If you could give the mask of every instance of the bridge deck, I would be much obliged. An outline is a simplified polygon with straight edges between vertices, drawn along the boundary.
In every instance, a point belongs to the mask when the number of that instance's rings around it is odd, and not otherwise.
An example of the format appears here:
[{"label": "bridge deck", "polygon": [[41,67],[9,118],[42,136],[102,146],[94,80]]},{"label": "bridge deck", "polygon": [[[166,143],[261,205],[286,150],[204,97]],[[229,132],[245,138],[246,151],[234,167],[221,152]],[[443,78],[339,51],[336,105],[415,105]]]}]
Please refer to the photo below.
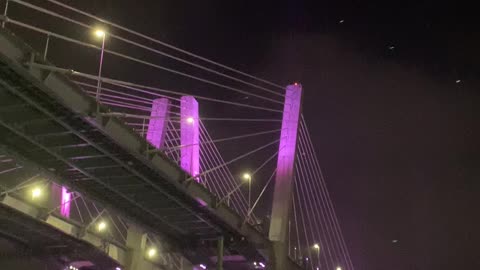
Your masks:
[{"label": "bridge deck", "polygon": [[91,261],[99,269],[114,269],[119,264],[108,257],[96,247],[92,245],[67,234],[46,223],[39,220],[35,219],[4,204],[0,204],[0,236],[13,242],[21,244],[23,252],[19,254],[18,250],[0,253],[0,261],[8,259],[17,258],[21,260],[25,258],[33,257],[46,258],[44,257],[67,258],[72,261]]},{"label": "bridge deck", "polygon": [[[0,143],[20,156],[35,163],[40,167],[55,175],[62,183],[80,192],[163,237],[182,251],[194,263],[212,255],[207,249],[201,247],[201,243],[213,239],[219,235],[224,235],[228,239],[226,248],[228,254],[240,254],[252,260],[261,260],[263,256],[257,252],[269,246],[267,239],[224,204],[217,205],[218,199],[202,186],[193,181],[186,181],[190,176],[161,153],[147,154],[147,150],[152,147],[144,139],[117,119],[96,114],[96,102],[66,77],[60,74],[35,68],[35,65],[26,65],[27,62],[49,65],[29,47],[6,31],[2,30],[0,34]],[[109,112],[108,108],[101,106],[100,112]],[[204,255],[200,259],[197,254]]]}]

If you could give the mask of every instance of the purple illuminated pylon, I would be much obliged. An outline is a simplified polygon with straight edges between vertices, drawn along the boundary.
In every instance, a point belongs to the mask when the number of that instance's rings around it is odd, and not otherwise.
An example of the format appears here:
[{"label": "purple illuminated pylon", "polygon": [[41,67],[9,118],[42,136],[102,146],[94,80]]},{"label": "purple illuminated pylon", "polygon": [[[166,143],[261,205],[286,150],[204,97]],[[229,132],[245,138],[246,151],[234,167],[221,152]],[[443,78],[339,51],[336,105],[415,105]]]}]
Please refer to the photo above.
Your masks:
[{"label": "purple illuminated pylon", "polygon": [[70,217],[70,213],[71,199],[72,193],[68,191],[68,190],[66,187],[62,186],[61,189],[61,205],[60,212],[62,216],[68,218]]},{"label": "purple illuminated pylon", "polygon": [[[199,122],[198,103],[193,96],[181,96],[181,146],[182,144],[181,153],[181,167],[191,175],[196,176],[200,173],[199,168],[200,170],[199,158],[200,154],[199,137]],[[200,180],[196,178],[197,182]]]},{"label": "purple illuminated pylon", "polygon": [[302,88],[300,84],[295,83],[286,87],[285,101],[279,149],[273,202],[269,236],[270,240],[285,243],[287,239],[288,222],[291,206],[294,172],[295,154],[296,150],[297,138],[302,96]]},{"label": "purple illuminated pylon", "polygon": [[157,148],[162,148],[164,143],[165,134],[167,125],[169,108],[171,104],[167,98],[161,98],[153,100],[152,109],[149,121],[146,139]]}]

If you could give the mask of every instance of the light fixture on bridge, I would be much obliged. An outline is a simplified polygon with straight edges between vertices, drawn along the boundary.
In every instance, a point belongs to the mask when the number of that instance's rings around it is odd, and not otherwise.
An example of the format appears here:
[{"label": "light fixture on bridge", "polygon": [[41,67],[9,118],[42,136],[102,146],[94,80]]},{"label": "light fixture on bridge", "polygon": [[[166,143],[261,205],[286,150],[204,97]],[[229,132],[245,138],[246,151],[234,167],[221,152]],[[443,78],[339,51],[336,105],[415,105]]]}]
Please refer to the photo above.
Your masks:
[{"label": "light fixture on bridge", "polygon": [[316,243],[316,244],[313,245],[313,248],[317,250],[321,249],[320,248],[320,245]]},{"label": "light fixture on bridge", "polygon": [[147,252],[148,259],[149,258],[154,258],[156,256],[157,252],[158,251],[154,248],[149,248]]},{"label": "light fixture on bridge", "polygon": [[243,179],[247,181],[251,181],[252,177],[251,174],[247,173],[244,173],[243,175]]},{"label": "light fixture on bridge", "polygon": [[115,270],[123,270],[119,267],[116,267]]},{"label": "light fixture on bridge", "polygon": [[195,122],[193,117],[188,117],[186,120],[188,124],[193,124]]},{"label": "light fixture on bridge", "polygon": [[97,229],[100,233],[101,232],[105,231],[107,227],[107,223],[104,221],[102,221],[98,223],[97,225]]},{"label": "light fixture on bridge", "polygon": [[199,267],[203,269],[207,269],[207,268],[204,264],[200,264]]},{"label": "light fixture on bridge", "polygon": [[335,269],[337,270],[341,270],[343,269],[339,266]]},{"label": "light fixture on bridge", "polygon": [[34,188],[33,188],[31,193],[32,197],[33,200],[38,199],[42,194],[42,189],[40,187],[36,187]]},{"label": "light fixture on bridge", "polygon": [[99,38],[103,38],[105,35],[106,34],[104,30],[102,29],[96,29],[94,32],[95,36]]},{"label": "light fixture on bridge", "polygon": [[261,262],[258,264],[263,268],[265,268],[265,264]]}]

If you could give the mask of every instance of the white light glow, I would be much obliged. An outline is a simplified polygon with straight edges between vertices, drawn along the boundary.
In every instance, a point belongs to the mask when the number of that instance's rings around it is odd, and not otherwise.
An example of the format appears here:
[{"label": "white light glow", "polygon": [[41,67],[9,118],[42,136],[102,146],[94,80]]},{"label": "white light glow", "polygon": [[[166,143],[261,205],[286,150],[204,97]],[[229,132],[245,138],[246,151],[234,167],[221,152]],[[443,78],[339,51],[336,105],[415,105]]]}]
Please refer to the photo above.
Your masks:
[{"label": "white light glow", "polygon": [[36,187],[36,189],[35,187],[32,191],[32,199],[36,199],[40,197],[42,195],[42,191],[41,188]]},{"label": "white light glow", "polygon": [[107,226],[106,222],[102,221],[100,222],[99,222],[97,226],[97,230],[101,232],[105,230],[107,227]]},{"label": "white light glow", "polygon": [[154,248],[150,248],[147,253],[148,257],[150,258],[154,257],[157,253],[157,250]]},{"label": "white light glow", "polygon": [[94,33],[96,37],[97,37],[101,38],[105,36],[105,31],[101,30],[102,29],[97,29]]}]

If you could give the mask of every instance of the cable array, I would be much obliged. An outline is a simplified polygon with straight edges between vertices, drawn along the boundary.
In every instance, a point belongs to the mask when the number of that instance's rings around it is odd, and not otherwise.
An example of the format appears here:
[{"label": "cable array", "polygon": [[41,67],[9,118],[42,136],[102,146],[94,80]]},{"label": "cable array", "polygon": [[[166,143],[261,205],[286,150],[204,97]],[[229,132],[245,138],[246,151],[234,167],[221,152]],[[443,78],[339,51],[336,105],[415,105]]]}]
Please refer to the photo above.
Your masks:
[{"label": "cable array", "polygon": [[[181,144],[181,96],[191,96],[204,103],[229,105],[254,111],[256,116],[260,112],[270,115],[255,117],[249,116],[201,116],[198,120],[199,125],[200,171],[198,175],[190,175],[187,181],[197,180],[219,198],[219,203],[227,204],[248,222],[256,226],[259,222],[254,210],[274,178],[277,170],[271,164],[278,154],[278,148],[282,120],[272,117],[272,113],[282,113],[283,94],[269,88],[284,88],[276,84],[192,53],[133,30],[119,25],[55,0],[46,0],[58,7],[101,23],[110,28],[105,34],[114,42],[131,45],[135,50],[126,52],[102,47],[74,36],[62,34],[53,26],[47,27],[30,24],[9,14],[7,5],[1,26],[10,25],[45,35],[47,40],[43,55],[44,61],[37,60],[26,63],[29,67],[68,75],[76,85],[101,104],[108,106],[111,110],[103,115],[120,119],[146,140],[148,131],[149,122],[155,120],[151,115],[153,100],[164,97],[171,103],[165,121],[165,133],[162,147],[156,148],[151,144],[145,153],[161,152],[181,166],[181,149],[198,144]],[[299,127],[294,180],[293,211],[289,223],[289,256],[308,269],[333,269],[354,270],[353,264],[321,170],[305,120],[302,115]],[[54,66],[46,61],[56,52],[47,49],[51,38],[89,50],[97,51],[158,72],[166,72],[185,79],[255,98],[258,103],[234,101],[213,96],[194,94],[186,90],[165,89],[129,79],[111,78],[80,71]],[[105,208],[88,199],[73,190],[70,202],[73,206],[71,218],[90,228],[102,222],[109,222],[114,230],[108,230],[109,237],[124,244],[128,227],[122,217],[111,213]],[[270,177],[252,204],[249,191],[247,200],[244,181],[229,169],[232,164],[253,156],[262,151],[270,151],[267,158],[256,162],[256,167],[250,172],[249,181],[259,172]],[[240,124],[270,123],[272,128],[250,131],[226,137],[212,138],[205,125],[208,121],[216,123],[226,122]],[[71,17],[22,0],[8,0],[32,11],[37,12],[86,31],[92,31],[94,27]],[[233,157],[225,160],[218,148],[224,143],[240,143],[248,138],[269,138],[274,137],[259,145],[244,147]],[[145,53],[165,57],[184,65],[209,73],[207,77],[154,62],[154,57],[145,57]],[[29,186],[35,177],[12,187],[0,186],[1,195],[20,192]],[[23,169],[20,164],[0,169],[0,175],[7,174]],[[154,244],[160,242],[154,234],[147,240]],[[1,155],[0,162],[5,163],[11,162],[8,156]],[[164,258],[165,261],[172,261],[177,265],[179,258]],[[45,185],[58,185],[50,181],[36,182]],[[56,205],[49,213],[57,212],[62,205]]]},{"label": "cable array", "polygon": [[295,189],[293,202],[294,210],[292,219],[295,227],[295,231],[290,231],[289,241],[294,243],[293,251],[290,244],[290,256],[298,261],[309,269],[315,270],[320,269],[354,269],[351,259],[346,246],[330,196],[328,192],[323,174],[319,165],[318,159],[315,153],[305,120],[302,115],[300,123],[297,148],[297,161],[295,171]]}]

